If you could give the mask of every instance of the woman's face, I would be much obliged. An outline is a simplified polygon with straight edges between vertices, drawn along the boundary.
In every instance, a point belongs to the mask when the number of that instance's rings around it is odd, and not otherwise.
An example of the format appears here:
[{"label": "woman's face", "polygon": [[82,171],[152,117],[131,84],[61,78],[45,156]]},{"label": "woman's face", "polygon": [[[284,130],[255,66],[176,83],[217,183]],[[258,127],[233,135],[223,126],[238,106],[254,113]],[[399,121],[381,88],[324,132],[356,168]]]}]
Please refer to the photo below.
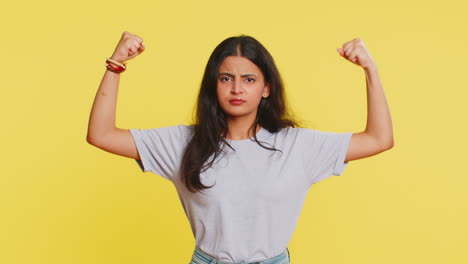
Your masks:
[{"label": "woman's face", "polygon": [[245,118],[252,122],[254,121],[257,113],[258,106],[262,97],[269,97],[270,88],[268,84],[265,84],[264,77],[260,69],[247,58],[240,56],[227,56],[221,64],[218,71],[217,86],[217,96],[219,105],[229,118],[236,118],[240,117]]}]

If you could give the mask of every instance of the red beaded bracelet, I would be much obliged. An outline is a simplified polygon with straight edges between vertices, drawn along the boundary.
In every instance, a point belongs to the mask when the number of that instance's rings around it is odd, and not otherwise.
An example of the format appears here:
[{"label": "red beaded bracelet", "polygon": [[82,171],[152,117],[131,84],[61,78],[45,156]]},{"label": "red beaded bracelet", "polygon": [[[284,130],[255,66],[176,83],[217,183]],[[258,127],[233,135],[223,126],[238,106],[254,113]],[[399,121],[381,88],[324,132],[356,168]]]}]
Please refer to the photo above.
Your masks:
[{"label": "red beaded bracelet", "polygon": [[117,73],[121,73],[125,71],[126,69],[126,65],[124,64],[119,63],[109,58],[107,58],[106,61],[106,68],[113,72]]},{"label": "red beaded bracelet", "polygon": [[106,65],[107,69],[108,69],[113,72],[116,73],[121,73],[125,71],[125,68],[118,66],[117,67],[112,65],[113,64],[107,63]]}]

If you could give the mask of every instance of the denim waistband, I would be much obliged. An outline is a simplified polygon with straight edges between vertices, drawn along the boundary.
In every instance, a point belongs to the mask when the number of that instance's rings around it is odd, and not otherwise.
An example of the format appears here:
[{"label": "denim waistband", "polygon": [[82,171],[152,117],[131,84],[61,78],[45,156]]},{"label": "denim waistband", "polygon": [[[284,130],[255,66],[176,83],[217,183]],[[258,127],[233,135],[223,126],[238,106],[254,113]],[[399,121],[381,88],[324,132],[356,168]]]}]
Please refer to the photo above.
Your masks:
[{"label": "denim waistband", "polygon": [[[197,245],[193,254],[192,259],[198,262],[201,262],[198,264],[276,264],[289,263],[290,260],[289,249],[287,248],[280,254],[274,257],[265,260],[247,263],[244,262],[240,263],[230,263],[224,262],[214,257],[203,251],[202,251]],[[289,262],[284,262],[287,260]]]}]

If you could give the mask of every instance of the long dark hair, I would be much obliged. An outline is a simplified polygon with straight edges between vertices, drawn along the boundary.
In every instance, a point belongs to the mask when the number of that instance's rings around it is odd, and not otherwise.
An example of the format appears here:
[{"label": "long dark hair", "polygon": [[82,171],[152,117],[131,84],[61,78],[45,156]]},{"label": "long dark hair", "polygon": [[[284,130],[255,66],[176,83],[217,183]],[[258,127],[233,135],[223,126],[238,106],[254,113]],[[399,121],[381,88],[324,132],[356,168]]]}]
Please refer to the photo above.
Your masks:
[{"label": "long dark hair", "polygon": [[[299,126],[289,115],[285,103],[284,87],[278,70],[271,55],[262,44],[252,37],[244,35],[227,38],[216,47],[208,60],[200,87],[196,109],[195,121],[193,125],[193,136],[186,146],[181,165],[181,177],[182,181],[189,191],[194,192],[213,187],[202,185],[200,178],[200,173],[208,169],[223,151],[223,146],[227,146],[233,149],[225,139],[228,129],[226,115],[219,105],[217,98],[217,82],[219,66],[227,56],[241,56],[247,58],[259,68],[264,76],[265,83],[270,84],[270,95],[266,98],[262,98],[259,105],[255,122],[250,129],[256,130],[258,125],[273,133],[277,132],[283,128]],[[278,150],[265,146],[257,140],[255,132],[254,139],[260,146],[270,150]]]}]

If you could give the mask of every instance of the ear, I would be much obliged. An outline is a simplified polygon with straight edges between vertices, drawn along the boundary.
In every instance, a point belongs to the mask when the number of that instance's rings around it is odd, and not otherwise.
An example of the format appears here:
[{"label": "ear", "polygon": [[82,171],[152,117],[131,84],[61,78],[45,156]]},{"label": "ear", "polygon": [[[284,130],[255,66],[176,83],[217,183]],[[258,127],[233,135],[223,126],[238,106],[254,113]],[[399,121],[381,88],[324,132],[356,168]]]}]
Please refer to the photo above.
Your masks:
[{"label": "ear", "polygon": [[267,83],[264,88],[262,95],[262,97],[267,98],[269,96],[270,92],[270,85],[271,84]]}]

